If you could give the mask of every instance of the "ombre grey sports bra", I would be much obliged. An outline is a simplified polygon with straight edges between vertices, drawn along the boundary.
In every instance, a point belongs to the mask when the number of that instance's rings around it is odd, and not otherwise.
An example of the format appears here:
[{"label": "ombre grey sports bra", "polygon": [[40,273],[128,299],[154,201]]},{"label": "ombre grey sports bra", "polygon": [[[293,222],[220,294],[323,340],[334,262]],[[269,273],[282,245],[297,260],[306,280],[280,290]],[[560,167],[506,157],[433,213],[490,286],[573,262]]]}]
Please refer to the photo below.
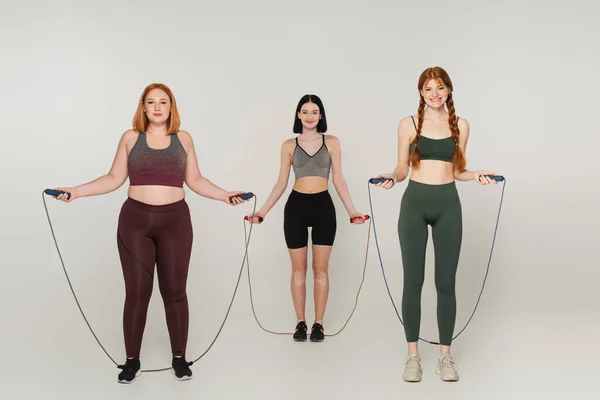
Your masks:
[{"label": "ombre grey sports bra", "polygon": [[316,153],[311,156],[299,145],[297,137],[296,140],[296,146],[292,155],[292,164],[296,178],[297,179],[308,176],[319,176],[328,179],[331,166],[331,158],[328,149],[325,144],[325,135],[321,135],[323,140],[322,145]]}]

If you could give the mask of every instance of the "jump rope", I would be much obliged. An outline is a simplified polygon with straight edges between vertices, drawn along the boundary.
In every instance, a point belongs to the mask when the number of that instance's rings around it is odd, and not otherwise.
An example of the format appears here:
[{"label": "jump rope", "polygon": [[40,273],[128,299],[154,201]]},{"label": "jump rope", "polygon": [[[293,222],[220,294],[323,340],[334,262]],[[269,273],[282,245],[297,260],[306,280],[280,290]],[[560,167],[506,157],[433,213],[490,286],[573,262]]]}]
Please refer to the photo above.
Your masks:
[{"label": "jump rope", "polygon": [[[358,300],[364,282],[366,271],[370,238],[371,223],[369,215],[363,215],[364,220],[369,220],[365,259],[362,274],[362,278],[357,293],[354,306],[349,316],[341,328],[336,332],[332,334],[324,334],[325,337],[331,337],[336,336],[344,330],[352,317],[358,305]],[[279,332],[270,330],[263,327],[258,318],[256,312],[253,299],[251,281],[250,272],[249,257],[246,257],[247,271],[249,290],[249,294],[252,310],[255,320],[261,329],[269,333],[276,335],[293,335],[295,332]],[[351,223],[360,217],[349,218]],[[246,225],[244,222],[244,233],[246,239]],[[258,217],[260,222],[262,222],[263,217]],[[249,220],[246,216],[245,220]],[[249,224],[253,226],[253,223]]]},{"label": "jump rope", "polygon": [[[479,304],[485,285],[489,271],[493,251],[496,237],[499,220],[504,194],[504,189],[506,184],[506,180],[503,176],[497,175],[485,175],[491,179],[503,183],[499,208],[489,257],[485,275],[477,301],[472,313],[465,325],[451,340],[455,340],[466,328],[472,319]],[[371,193],[369,184],[373,184],[382,183],[390,178],[371,178],[368,185],[369,201],[371,213],[373,217],[373,229],[382,273],[387,291],[396,314],[402,325],[404,326],[404,323],[399,313],[390,291],[386,277],[376,233],[375,222],[371,197]],[[424,339],[419,336],[418,340],[435,345],[439,345],[440,343]]]},{"label": "jump rope", "polygon": [[[78,300],[72,285],[63,261],[50,218],[44,195],[45,194],[55,197],[66,193],[68,199],[71,195],[68,193],[51,189],[46,189],[42,194],[45,209],[51,231],[58,254],[66,277],[70,288],[79,309],[89,329],[99,345],[111,361],[119,368],[124,366],[118,364],[110,355],[101,343],[93,330],[84,313]],[[188,361],[188,365],[192,365],[208,353],[216,341],[222,330],[228,317],[238,289],[244,265],[243,259],[234,290],[233,295],[222,323],[215,337],[208,347],[199,357],[192,361]],[[254,202],[253,215],[256,209],[256,198],[252,192],[249,192],[236,196],[246,200],[254,197]],[[141,372],[157,372],[171,370],[171,367],[164,367],[166,368],[142,370]],[[247,256],[248,246],[251,235],[252,228],[251,226],[245,246],[244,260]],[[230,197],[230,203],[234,198]]]},{"label": "jump rope", "polygon": [[[369,225],[364,267],[363,265],[362,279],[356,297],[354,307],[350,315],[340,330],[333,334],[326,334],[323,336],[335,336],[343,331],[352,317],[358,304],[358,300],[364,281],[368,257],[371,223],[372,225],[382,273],[388,295],[397,316],[403,327],[404,323],[399,313],[390,290],[387,280],[377,237],[372,201],[370,184],[376,184],[384,182],[390,178],[370,178],[367,187],[372,220],[367,214],[363,217],[369,221]],[[484,289],[490,266],[498,225],[503,200],[506,181],[504,177],[499,175],[485,175],[489,178],[499,182],[503,182],[501,199],[497,217],[493,240],[485,275],[480,293],[472,314],[463,328],[452,340],[456,339],[466,328],[472,319],[479,304]],[[251,305],[255,320],[260,327],[266,332],[277,335],[293,335],[295,332],[280,332],[274,331],[264,328],[257,316],[253,300],[250,273],[249,257],[246,257],[248,282]],[[419,337],[420,341],[439,346],[439,342],[430,341]],[[245,238],[246,236],[246,227],[244,223]],[[353,222],[355,218],[351,218],[350,222]],[[262,222],[262,217],[259,217],[259,221]]]},{"label": "jump rope", "polygon": [[[332,334],[325,334],[325,336],[336,336],[344,330],[352,317],[358,305],[358,300],[365,278],[370,238],[371,224],[372,223],[381,269],[388,295],[399,320],[404,325],[390,291],[383,264],[377,236],[370,188],[370,184],[376,184],[384,181],[389,178],[371,178],[368,182],[368,193],[371,215],[364,215],[365,220],[369,220],[365,260],[362,273],[362,277],[355,300],[353,309],[343,326],[336,332]],[[234,290],[233,295],[222,323],[215,337],[206,350],[198,358],[189,362],[190,366],[205,356],[215,343],[221,332],[229,315],[232,306],[238,289],[245,262],[246,262],[250,299],[254,317],[260,328],[269,333],[277,335],[293,335],[293,332],[278,332],[269,330],[263,327],[257,316],[254,304],[251,285],[250,268],[248,257],[248,248],[252,232],[252,222],[248,233],[244,222],[245,251],[244,255]],[[93,330],[82,309],[72,285],[61,254],[50,218],[44,195],[57,196],[65,193],[68,199],[71,194],[51,189],[47,189],[41,194],[49,225],[61,264],[73,296],[85,322],[99,345],[108,357],[117,367],[122,368],[106,350]],[[487,175],[491,179],[503,182],[502,192],[489,259],[481,290],[472,314],[463,328],[453,339],[457,338],[466,328],[472,319],[479,304],[487,279],[494,247],[503,199],[506,181],[503,176]],[[238,196],[245,200],[254,198],[253,215],[256,209],[256,197],[253,193],[249,192]],[[140,372],[157,372],[171,370],[170,366],[165,368],[144,370]],[[421,341],[435,345],[440,343],[420,338]],[[354,222],[355,218],[351,218],[349,222]],[[261,216],[258,221],[263,221]],[[250,220],[245,216],[246,221]]]}]

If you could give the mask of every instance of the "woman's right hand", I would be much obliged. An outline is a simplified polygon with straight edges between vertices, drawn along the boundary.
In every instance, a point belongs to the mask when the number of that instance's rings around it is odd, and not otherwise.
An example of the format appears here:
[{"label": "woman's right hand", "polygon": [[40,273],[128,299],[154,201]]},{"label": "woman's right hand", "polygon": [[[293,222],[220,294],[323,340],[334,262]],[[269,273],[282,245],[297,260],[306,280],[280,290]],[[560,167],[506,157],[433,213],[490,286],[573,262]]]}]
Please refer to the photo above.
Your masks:
[{"label": "woman's right hand", "polygon": [[264,216],[263,216],[258,213],[253,213],[255,214],[250,214],[246,216],[246,221],[247,219],[250,224],[256,223],[260,224],[264,220]]},{"label": "woman's right hand", "polygon": [[379,183],[378,183],[374,186],[382,187],[385,189],[391,189],[396,183],[396,178],[392,175],[394,174],[382,174],[377,176],[377,178],[381,178],[388,179],[383,182]]},{"label": "woman's right hand", "polygon": [[53,189],[56,190],[66,192],[71,196],[67,196],[67,194],[62,194],[55,197],[56,200],[60,200],[65,202],[68,203],[76,199],[78,196],[76,188],[72,187],[59,187]]}]

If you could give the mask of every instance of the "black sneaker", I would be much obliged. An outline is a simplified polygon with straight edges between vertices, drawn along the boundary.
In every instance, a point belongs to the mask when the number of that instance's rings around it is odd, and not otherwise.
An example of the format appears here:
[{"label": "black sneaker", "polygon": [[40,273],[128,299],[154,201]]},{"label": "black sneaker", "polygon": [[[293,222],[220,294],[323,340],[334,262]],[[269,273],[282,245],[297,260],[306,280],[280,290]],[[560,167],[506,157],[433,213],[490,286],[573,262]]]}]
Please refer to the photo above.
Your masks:
[{"label": "black sneaker", "polygon": [[297,324],[295,332],[293,336],[294,341],[302,341],[302,342],[307,340],[307,329],[308,329],[306,324],[305,321],[301,321]]},{"label": "black sneaker", "polygon": [[322,325],[318,323],[314,323],[311,330],[310,339],[311,342],[320,342],[324,340],[324,329]]},{"label": "black sneaker", "polygon": [[140,362],[139,356],[132,359],[127,359],[125,365],[118,365],[118,368],[123,370],[118,376],[118,382],[126,384],[133,383],[136,377],[141,374],[140,367]]},{"label": "black sneaker", "polygon": [[194,363],[186,361],[185,356],[177,358],[178,357],[174,357],[172,361],[172,371],[175,376],[177,380],[187,380],[192,379],[192,372],[189,367]]}]

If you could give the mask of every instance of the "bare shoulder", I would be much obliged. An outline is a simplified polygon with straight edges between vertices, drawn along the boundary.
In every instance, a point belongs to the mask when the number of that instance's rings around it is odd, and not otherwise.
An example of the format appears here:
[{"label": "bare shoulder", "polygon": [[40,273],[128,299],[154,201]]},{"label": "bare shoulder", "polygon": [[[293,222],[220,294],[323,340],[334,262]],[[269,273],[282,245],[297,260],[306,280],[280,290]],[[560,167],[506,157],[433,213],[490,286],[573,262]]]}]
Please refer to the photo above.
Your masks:
[{"label": "bare shoulder", "polygon": [[293,148],[295,145],[295,138],[290,138],[285,140],[284,140],[282,144],[282,149],[287,150],[293,149]]},{"label": "bare shoulder", "polygon": [[466,137],[468,137],[470,129],[470,126],[468,120],[461,117],[460,117],[458,121],[458,126],[460,135]]},{"label": "bare shoulder", "polygon": [[186,154],[190,154],[191,153],[189,152],[194,150],[194,143],[191,134],[188,132],[183,130],[179,130],[176,134],[178,138],[186,153]]},{"label": "bare shoulder", "polygon": [[408,130],[415,130],[414,127],[413,120],[414,116],[407,116],[402,118],[401,118],[398,125],[399,129]]},{"label": "bare shoulder", "polygon": [[458,126],[461,131],[464,127],[464,129],[468,129],[469,128],[469,124],[468,120],[462,117],[459,117],[458,122]]},{"label": "bare shoulder", "polygon": [[409,142],[413,142],[412,141],[416,135],[416,130],[413,121],[413,116],[407,116],[400,119],[398,126],[398,133],[399,139],[405,139]]},{"label": "bare shoulder", "polygon": [[285,155],[287,159],[291,160],[294,148],[295,148],[295,140],[294,138],[291,138],[284,140],[281,146],[280,154],[282,158]]},{"label": "bare shoulder", "polygon": [[190,133],[184,130],[180,130],[176,133],[179,139],[183,143],[189,144],[193,142],[193,141],[192,137]]},{"label": "bare shoulder", "polygon": [[135,144],[139,135],[139,133],[133,129],[129,129],[123,133],[120,140],[119,147],[124,148],[127,153],[128,154],[131,150]]},{"label": "bare shoulder", "polygon": [[340,141],[338,137],[333,135],[324,135],[325,139],[325,144],[328,146],[335,146],[339,147],[340,145]]},{"label": "bare shoulder", "polygon": [[122,134],[121,139],[122,141],[127,142],[133,141],[137,140],[137,138],[139,134],[138,132],[132,129],[128,129]]}]

